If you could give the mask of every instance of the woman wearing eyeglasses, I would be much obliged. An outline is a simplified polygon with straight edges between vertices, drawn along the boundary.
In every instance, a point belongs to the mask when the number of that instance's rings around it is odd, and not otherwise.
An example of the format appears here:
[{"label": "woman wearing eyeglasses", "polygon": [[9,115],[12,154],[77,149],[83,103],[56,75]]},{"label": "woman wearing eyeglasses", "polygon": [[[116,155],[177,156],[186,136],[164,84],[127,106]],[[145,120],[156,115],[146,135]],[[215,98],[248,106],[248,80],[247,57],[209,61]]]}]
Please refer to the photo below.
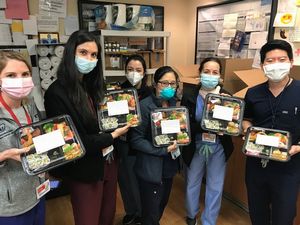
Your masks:
[{"label": "woman wearing eyeglasses", "polygon": [[179,164],[178,159],[172,159],[171,154],[169,153],[176,151],[177,147],[176,142],[167,147],[155,147],[152,142],[150,112],[154,109],[163,107],[166,108],[176,105],[175,95],[178,83],[178,76],[172,68],[168,66],[164,66],[157,70],[154,75],[154,83],[153,93],[149,96],[141,101],[140,105],[142,117],[142,123],[137,127],[132,129],[130,141],[131,144],[137,152],[136,158],[135,169],[137,176],[140,190],[142,209],[142,225],[159,225],[159,221],[167,204],[171,190],[173,178],[177,171]]}]

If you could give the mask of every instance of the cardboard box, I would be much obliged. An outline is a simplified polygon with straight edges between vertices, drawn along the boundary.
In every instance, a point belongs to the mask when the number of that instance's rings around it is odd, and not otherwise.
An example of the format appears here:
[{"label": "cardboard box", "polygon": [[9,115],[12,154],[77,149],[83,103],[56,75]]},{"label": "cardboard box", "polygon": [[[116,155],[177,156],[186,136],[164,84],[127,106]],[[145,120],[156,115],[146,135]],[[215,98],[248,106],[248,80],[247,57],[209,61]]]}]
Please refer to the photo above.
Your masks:
[{"label": "cardboard box", "polygon": [[177,72],[181,83],[185,83],[192,84],[196,85],[199,84],[199,73],[198,68],[199,70],[199,65],[195,64],[193,65],[186,65],[172,66],[173,69]]},{"label": "cardboard box", "polygon": [[249,88],[261,83],[265,82],[267,80],[262,70],[260,69],[250,69],[252,70],[248,70],[234,71],[234,74],[242,81],[246,84],[246,87],[235,93],[234,96],[242,98],[244,98],[245,95],[248,89]]}]

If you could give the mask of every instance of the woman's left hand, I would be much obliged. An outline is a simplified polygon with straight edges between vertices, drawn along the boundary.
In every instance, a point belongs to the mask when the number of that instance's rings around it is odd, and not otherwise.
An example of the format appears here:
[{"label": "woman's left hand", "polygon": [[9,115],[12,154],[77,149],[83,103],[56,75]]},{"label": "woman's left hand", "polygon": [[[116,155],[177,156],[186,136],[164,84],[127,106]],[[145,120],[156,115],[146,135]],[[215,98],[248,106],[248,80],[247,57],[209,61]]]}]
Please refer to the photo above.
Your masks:
[{"label": "woman's left hand", "polygon": [[168,152],[175,152],[173,151],[177,150],[177,143],[175,140],[173,144],[168,146],[167,149]]},{"label": "woman's left hand", "polygon": [[300,152],[300,145],[292,145],[290,151],[289,149],[289,153],[291,156],[296,154]]},{"label": "woman's left hand", "polygon": [[131,124],[128,124],[122,127],[118,128],[111,133],[111,134],[113,138],[113,139],[117,138],[122,135],[128,132],[128,131],[131,126]]}]

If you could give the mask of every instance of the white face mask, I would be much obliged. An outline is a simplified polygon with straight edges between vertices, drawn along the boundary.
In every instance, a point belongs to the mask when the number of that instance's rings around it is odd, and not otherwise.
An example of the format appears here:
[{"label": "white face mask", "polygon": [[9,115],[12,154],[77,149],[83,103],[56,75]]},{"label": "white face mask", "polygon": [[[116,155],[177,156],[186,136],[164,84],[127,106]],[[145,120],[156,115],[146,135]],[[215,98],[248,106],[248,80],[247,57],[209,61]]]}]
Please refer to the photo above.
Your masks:
[{"label": "white face mask", "polygon": [[143,75],[138,72],[134,71],[127,73],[126,76],[129,82],[134,86],[140,82],[143,78]]},{"label": "white face mask", "polygon": [[263,66],[264,72],[267,78],[272,81],[275,82],[279,82],[282,80],[289,74],[291,66],[291,63],[272,63],[274,64],[270,64]]}]

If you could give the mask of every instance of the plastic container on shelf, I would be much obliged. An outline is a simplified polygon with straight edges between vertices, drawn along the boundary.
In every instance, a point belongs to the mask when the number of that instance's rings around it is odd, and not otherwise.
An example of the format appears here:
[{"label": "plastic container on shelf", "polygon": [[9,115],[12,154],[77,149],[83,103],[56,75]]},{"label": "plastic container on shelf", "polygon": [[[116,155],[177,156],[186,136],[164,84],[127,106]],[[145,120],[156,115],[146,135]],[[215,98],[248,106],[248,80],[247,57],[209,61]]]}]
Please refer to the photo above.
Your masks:
[{"label": "plastic container on shelf", "polygon": [[191,138],[188,108],[183,107],[169,107],[167,108],[158,108],[152,111],[151,112],[151,121],[152,137],[154,146],[159,147],[163,146],[167,146],[173,143],[176,139],[177,145],[181,146],[190,144]]},{"label": "plastic container on shelf", "polygon": [[30,147],[29,151],[21,156],[22,165],[25,172],[30,175],[36,175],[80,158],[85,154],[85,149],[70,116],[66,115],[56,117],[21,127],[16,130],[16,134],[18,137],[18,144],[20,148],[26,147]]},{"label": "plastic container on shelf", "polygon": [[242,150],[245,155],[250,156],[267,159],[279,161],[283,161],[284,162],[289,160],[290,156],[288,152],[291,146],[291,139],[290,132],[281,130],[271,129],[256,127],[253,126],[248,128],[245,138],[245,141]]},{"label": "plastic container on shelf", "polygon": [[121,89],[117,90],[107,91],[104,98],[103,102],[98,106],[98,116],[99,126],[102,131],[112,131],[118,128],[126,125],[130,123],[132,127],[138,126],[141,121],[140,107],[139,106],[137,91],[134,89]]},{"label": "plastic container on shelf", "polygon": [[243,116],[245,104],[243,100],[239,98],[221,95],[211,93],[206,96],[204,104],[204,108],[201,123],[201,127],[205,130],[213,132],[217,132],[223,133],[228,135],[237,136],[241,133]]}]

